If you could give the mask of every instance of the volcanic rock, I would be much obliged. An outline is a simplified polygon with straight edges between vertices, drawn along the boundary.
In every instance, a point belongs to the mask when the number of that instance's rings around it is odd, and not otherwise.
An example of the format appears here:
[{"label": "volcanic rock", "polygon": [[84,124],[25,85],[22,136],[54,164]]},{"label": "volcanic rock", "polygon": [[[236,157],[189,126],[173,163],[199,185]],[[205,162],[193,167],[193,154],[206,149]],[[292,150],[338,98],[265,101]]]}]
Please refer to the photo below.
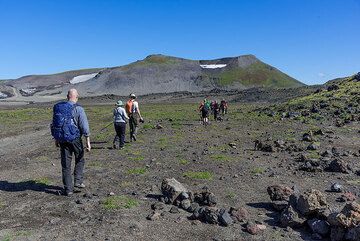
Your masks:
[{"label": "volcanic rock", "polygon": [[325,196],[319,191],[314,189],[310,190],[312,191],[308,191],[299,196],[296,207],[299,212],[303,215],[306,215],[313,214],[322,209],[327,208],[327,204]]},{"label": "volcanic rock", "polygon": [[290,195],[293,193],[293,190],[289,187],[281,185],[272,185],[274,186],[269,186],[267,189],[267,191],[272,201],[284,201],[289,200]]}]

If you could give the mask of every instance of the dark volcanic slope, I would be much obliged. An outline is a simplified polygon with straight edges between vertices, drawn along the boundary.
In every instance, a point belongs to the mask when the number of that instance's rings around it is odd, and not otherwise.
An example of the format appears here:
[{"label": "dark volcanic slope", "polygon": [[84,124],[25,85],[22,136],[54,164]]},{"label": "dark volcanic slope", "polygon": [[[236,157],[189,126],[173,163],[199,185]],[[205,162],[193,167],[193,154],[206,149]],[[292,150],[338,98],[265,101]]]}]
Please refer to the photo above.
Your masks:
[{"label": "dark volcanic slope", "polygon": [[[214,89],[233,90],[244,89],[255,87],[282,87],[295,87],[302,86],[302,83],[287,75],[275,68],[262,62],[254,56],[250,55],[212,60],[191,60],[161,55],[150,55],[143,60],[137,61],[128,65],[118,67],[98,69],[91,69],[72,71],[51,75],[37,75],[27,76],[5,83],[18,89],[22,95],[38,95],[42,96],[59,94],[63,95],[66,90],[72,86],[75,86],[81,91],[82,95],[89,96],[108,94],[126,95],[130,92],[134,92],[138,94],[165,93],[183,91],[195,92],[208,91]],[[94,74],[89,80],[80,83],[70,84],[70,80],[75,77],[89,74]]]}]

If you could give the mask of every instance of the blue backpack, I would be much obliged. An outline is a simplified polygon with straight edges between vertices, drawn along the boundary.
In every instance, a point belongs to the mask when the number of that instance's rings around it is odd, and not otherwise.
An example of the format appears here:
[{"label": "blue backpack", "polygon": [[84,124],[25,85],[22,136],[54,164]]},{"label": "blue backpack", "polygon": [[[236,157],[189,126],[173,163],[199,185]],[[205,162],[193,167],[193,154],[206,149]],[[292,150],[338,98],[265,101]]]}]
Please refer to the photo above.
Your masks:
[{"label": "blue backpack", "polygon": [[78,105],[67,102],[61,102],[56,104],[55,104],[53,108],[53,120],[51,126],[51,133],[55,140],[59,141],[60,142],[71,142],[77,138],[80,137],[80,131],[78,127],[76,125],[73,118],[73,113],[72,115],[73,109]]}]

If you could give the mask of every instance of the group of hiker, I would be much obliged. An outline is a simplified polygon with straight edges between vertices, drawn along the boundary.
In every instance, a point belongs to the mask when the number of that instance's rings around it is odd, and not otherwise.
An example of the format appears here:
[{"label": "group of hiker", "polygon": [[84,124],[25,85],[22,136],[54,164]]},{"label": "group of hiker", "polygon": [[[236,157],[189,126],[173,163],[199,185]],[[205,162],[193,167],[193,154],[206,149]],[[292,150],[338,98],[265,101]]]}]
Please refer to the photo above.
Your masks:
[{"label": "group of hiker", "polygon": [[[53,110],[53,120],[51,126],[51,133],[55,140],[55,145],[60,148],[62,172],[62,179],[64,187],[63,195],[70,196],[74,193],[74,188],[85,188],[85,185],[83,181],[83,176],[85,160],[84,159],[84,148],[82,140],[82,136],[84,136],[86,140],[85,150],[90,151],[91,149],[89,123],[84,109],[79,105],[77,103],[79,95],[76,89],[69,89],[67,96],[67,101],[61,102],[54,105]],[[116,102],[116,106],[113,111],[113,122],[116,134],[113,143],[113,149],[120,149],[124,148],[125,138],[126,123],[129,123],[130,131],[130,141],[136,141],[139,122],[145,122],[140,111],[138,102],[136,100],[136,95],[132,93],[124,107],[124,103],[120,100]],[[71,164],[73,155],[75,156],[74,183],[72,179]]]},{"label": "group of hiker", "polygon": [[227,112],[228,108],[228,104],[226,100],[224,99],[223,98],[219,104],[219,102],[215,100],[211,101],[205,98],[205,99],[200,103],[199,110],[201,116],[201,120],[204,125],[208,125],[209,123],[209,114],[212,113],[215,121],[221,120],[220,116],[219,118],[219,114],[220,112],[223,116],[228,113]]},{"label": "group of hiker", "polygon": [[137,134],[139,122],[145,122],[141,115],[138,102],[136,100],[136,94],[130,94],[130,98],[127,102],[124,109],[124,104],[121,100],[117,101],[116,106],[113,111],[114,122],[114,126],[116,134],[113,143],[113,148],[116,149],[118,148],[121,149],[124,147],[125,141],[125,137],[126,123],[129,122],[130,132],[130,142],[137,140]]},{"label": "group of hiker", "polygon": [[[60,148],[62,172],[62,179],[64,187],[63,195],[70,196],[74,193],[74,188],[86,188],[83,181],[84,163],[85,165],[84,154],[84,150],[90,151],[91,147],[89,123],[85,111],[81,106],[77,104],[79,96],[77,89],[69,89],[67,96],[67,101],[56,103],[53,108],[53,120],[51,126],[51,133],[55,140],[55,145]],[[126,124],[129,123],[130,133],[130,142],[137,140],[137,134],[139,123],[144,121],[139,108],[139,104],[136,100],[136,95],[131,93],[129,99],[125,104],[122,100],[118,100],[113,111],[113,120],[108,126],[113,123],[115,130],[115,137],[113,141],[113,149],[124,149]],[[207,126],[210,111],[214,116],[214,120],[219,120],[219,112],[223,115],[227,114],[228,104],[224,99],[219,103],[216,101],[211,101],[204,99],[199,108],[203,124]],[[75,156],[74,179],[72,179],[71,164],[73,155]],[[83,135],[86,141],[84,149],[82,139]]]}]

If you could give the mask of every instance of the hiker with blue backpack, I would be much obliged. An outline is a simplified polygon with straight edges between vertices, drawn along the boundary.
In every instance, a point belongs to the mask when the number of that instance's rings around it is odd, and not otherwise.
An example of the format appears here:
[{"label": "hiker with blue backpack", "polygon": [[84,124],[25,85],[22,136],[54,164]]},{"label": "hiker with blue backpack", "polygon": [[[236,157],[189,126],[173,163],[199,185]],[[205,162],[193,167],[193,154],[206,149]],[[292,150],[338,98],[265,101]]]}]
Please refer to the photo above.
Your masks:
[{"label": "hiker with blue backpack", "polygon": [[[53,110],[53,120],[51,126],[51,133],[55,140],[55,145],[60,148],[62,172],[62,179],[64,187],[64,195],[69,196],[73,194],[74,188],[85,188],[83,181],[83,174],[85,161],[84,158],[84,148],[82,140],[82,136],[84,136],[86,140],[86,150],[91,151],[89,123],[87,117],[83,108],[77,104],[79,94],[76,89],[69,89],[67,96],[68,101],[61,102],[54,105]],[[73,153],[75,157],[74,183],[72,179],[71,164]]]}]

